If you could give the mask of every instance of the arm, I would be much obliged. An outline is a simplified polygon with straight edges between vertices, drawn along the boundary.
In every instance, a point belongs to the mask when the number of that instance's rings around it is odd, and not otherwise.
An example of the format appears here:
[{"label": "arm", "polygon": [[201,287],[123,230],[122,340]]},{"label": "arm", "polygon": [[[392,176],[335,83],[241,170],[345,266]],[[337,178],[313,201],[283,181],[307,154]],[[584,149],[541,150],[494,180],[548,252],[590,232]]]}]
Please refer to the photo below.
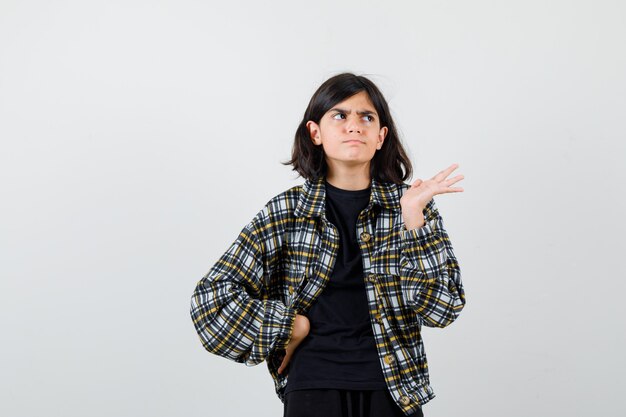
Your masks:
[{"label": "arm", "polygon": [[423,226],[408,230],[403,227],[400,261],[400,271],[405,298],[417,314],[420,322],[424,325],[430,327],[446,327],[456,319],[465,305],[465,295],[461,279],[460,269],[452,248],[450,240],[443,226],[443,221],[432,199],[423,211],[425,222]]},{"label": "arm", "polygon": [[463,175],[447,178],[459,165],[453,164],[426,181],[418,179],[405,191],[400,201],[401,205],[403,223],[400,263],[400,273],[404,296],[408,303],[415,311],[420,322],[428,327],[446,327],[456,319],[465,305],[465,296],[461,280],[459,265],[454,255],[450,240],[443,226],[443,222],[433,199],[434,195],[462,192],[464,188],[451,186],[463,179]]},{"label": "arm", "polygon": [[285,348],[291,337],[296,311],[287,307],[279,300],[262,299],[264,278],[271,265],[270,259],[276,259],[276,248],[272,245],[270,250],[266,245],[266,237],[271,235],[273,225],[269,218],[267,205],[257,215],[247,226],[243,228],[237,238],[202,279],[198,283],[191,299],[191,316],[197,332],[205,349],[216,354],[247,365],[255,365],[266,359],[273,351]]}]

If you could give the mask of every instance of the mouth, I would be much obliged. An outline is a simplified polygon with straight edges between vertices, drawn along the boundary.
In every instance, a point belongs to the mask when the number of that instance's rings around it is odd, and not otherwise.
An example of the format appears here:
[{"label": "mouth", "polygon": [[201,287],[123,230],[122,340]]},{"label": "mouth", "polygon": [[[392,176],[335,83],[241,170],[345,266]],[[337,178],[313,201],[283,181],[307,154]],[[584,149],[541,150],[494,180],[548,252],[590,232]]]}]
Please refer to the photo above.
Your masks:
[{"label": "mouth", "polygon": [[348,141],[344,141],[344,143],[353,143],[361,144],[365,143],[359,140],[346,140]]}]

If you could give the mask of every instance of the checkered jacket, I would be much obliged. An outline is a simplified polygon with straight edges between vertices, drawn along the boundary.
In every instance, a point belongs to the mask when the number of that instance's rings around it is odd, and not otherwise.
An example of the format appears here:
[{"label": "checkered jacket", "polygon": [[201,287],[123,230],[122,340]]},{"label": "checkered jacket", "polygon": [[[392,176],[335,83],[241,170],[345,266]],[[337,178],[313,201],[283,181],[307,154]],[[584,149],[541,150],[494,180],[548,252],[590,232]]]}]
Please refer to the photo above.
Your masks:
[{"label": "checkered jacket", "polygon": [[[191,300],[191,316],[204,348],[210,352],[250,366],[266,361],[279,398],[283,400],[288,375],[278,375],[279,358],[290,339],[296,313],[305,315],[322,291],[331,276],[339,245],[337,229],[325,218],[325,194],[324,177],[289,189],[271,199],[241,231],[234,242],[198,283]],[[424,208],[425,226],[407,231],[401,217],[400,198],[409,185],[378,182],[372,178],[370,202],[358,217],[356,228],[362,258],[365,284],[373,331],[386,383],[394,399],[407,415],[436,396],[429,383],[428,367],[421,334],[421,326],[444,327],[455,321],[465,304],[465,296],[458,263],[434,200]]]}]

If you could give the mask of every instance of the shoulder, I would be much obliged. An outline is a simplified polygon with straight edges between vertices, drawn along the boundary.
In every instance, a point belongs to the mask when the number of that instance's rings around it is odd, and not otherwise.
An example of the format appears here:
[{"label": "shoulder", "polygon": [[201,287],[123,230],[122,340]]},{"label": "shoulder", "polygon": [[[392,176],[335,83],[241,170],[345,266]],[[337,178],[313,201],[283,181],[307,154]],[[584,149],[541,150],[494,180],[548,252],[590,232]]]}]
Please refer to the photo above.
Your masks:
[{"label": "shoulder", "polygon": [[283,213],[287,214],[289,212],[293,213],[293,211],[297,204],[303,189],[303,185],[296,185],[278,194],[273,197],[266,203],[265,207],[269,209],[270,212],[279,213]]},{"label": "shoulder", "polygon": [[394,184],[400,196],[402,196],[407,189],[410,188],[411,185],[406,183],[402,183],[398,184]]},{"label": "shoulder", "polygon": [[253,221],[257,227],[267,228],[268,227],[274,228],[284,223],[288,220],[294,217],[294,211],[298,203],[303,187],[302,185],[296,185],[280,193],[269,199],[262,209],[258,212]]}]

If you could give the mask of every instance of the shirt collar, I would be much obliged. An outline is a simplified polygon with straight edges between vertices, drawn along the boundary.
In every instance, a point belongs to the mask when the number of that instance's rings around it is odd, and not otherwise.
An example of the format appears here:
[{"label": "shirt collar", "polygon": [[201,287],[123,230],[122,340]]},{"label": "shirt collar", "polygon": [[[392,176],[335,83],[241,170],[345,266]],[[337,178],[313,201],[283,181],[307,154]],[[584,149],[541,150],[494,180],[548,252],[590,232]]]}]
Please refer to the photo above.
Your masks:
[{"label": "shirt collar", "polygon": [[[310,180],[306,180],[302,187],[302,191],[293,215],[297,217],[320,217],[325,209],[325,197],[326,193],[325,180],[325,176],[321,176],[316,179]],[[380,182],[373,178],[371,180],[371,188],[370,201],[366,209],[369,210],[374,204],[389,210],[396,211],[400,211],[399,194],[399,186],[393,183]]]}]

